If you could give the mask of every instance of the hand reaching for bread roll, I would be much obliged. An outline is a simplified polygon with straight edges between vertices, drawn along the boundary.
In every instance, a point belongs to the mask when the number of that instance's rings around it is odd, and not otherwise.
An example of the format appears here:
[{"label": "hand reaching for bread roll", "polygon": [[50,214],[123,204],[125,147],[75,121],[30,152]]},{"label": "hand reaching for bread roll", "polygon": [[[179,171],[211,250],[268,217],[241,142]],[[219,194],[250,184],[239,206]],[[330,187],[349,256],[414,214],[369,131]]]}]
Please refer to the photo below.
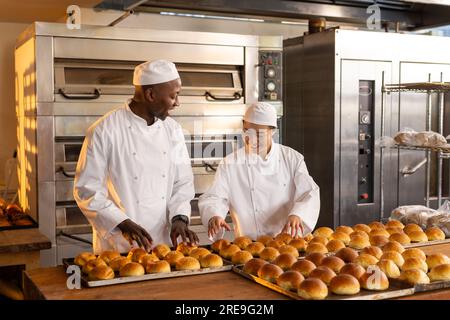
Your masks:
[{"label": "hand reaching for bread roll", "polygon": [[175,248],[179,245],[178,244],[177,239],[180,235],[183,243],[189,242],[193,245],[194,245],[198,244],[199,240],[197,235],[196,234],[196,233],[191,230],[189,230],[188,225],[185,221],[181,220],[176,220],[172,222],[172,225],[170,235],[172,243]]},{"label": "hand reaching for bread roll", "polygon": [[126,219],[117,226],[121,231],[123,236],[129,242],[132,247],[135,240],[139,247],[144,248],[148,253],[151,249],[152,239],[148,232],[143,228],[139,225],[134,222],[130,219]]},{"label": "hand reaching for bread roll", "polygon": [[218,216],[215,216],[211,218],[208,223],[208,236],[211,238],[219,232],[222,227],[228,231],[231,231],[231,228],[222,217]]},{"label": "hand reaching for bread roll", "polygon": [[290,230],[290,235],[293,237],[297,236],[300,230],[300,235],[303,235],[304,228],[303,227],[303,223],[300,217],[299,217],[295,215],[290,215],[289,214],[287,223],[286,223],[281,232],[282,233],[289,233]]}]

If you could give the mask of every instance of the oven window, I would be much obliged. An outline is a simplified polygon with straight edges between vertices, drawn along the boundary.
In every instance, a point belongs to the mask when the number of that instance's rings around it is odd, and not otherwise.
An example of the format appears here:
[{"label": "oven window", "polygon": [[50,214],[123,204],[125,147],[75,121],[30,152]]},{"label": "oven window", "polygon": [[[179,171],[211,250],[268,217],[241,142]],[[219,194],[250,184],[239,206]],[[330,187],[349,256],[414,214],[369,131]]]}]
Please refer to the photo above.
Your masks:
[{"label": "oven window", "polygon": [[93,85],[132,85],[133,74],[134,70],[124,69],[117,69],[95,68],[76,68],[66,67],[64,69],[65,83],[68,84]]},{"label": "oven window", "polygon": [[183,87],[212,87],[229,88],[233,88],[234,86],[232,73],[206,72],[199,72],[183,71],[179,72]]},{"label": "oven window", "polygon": [[64,147],[65,157],[65,161],[68,162],[77,162],[80,152],[81,152],[82,144],[65,144]]}]

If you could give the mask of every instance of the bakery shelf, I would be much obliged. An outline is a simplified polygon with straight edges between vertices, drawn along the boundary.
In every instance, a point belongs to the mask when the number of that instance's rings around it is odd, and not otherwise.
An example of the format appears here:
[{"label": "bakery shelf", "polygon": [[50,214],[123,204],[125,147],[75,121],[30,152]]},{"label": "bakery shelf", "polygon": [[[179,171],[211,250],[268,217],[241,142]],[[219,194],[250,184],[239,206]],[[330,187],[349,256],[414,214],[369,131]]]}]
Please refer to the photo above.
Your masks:
[{"label": "bakery shelf", "polygon": [[383,86],[382,90],[387,93],[392,92],[405,92],[428,93],[435,93],[450,92],[450,83],[444,82],[423,82],[419,83],[415,83],[393,84],[387,84]]},{"label": "bakery shelf", "polygon": [[421,151],[428,151],[441,152],[440,157],[444,159],[450,159],[450,148],[448,147],[424,147],[414,146],[410,146],[398,145],[398,144],[391,147],[404,150]]}]

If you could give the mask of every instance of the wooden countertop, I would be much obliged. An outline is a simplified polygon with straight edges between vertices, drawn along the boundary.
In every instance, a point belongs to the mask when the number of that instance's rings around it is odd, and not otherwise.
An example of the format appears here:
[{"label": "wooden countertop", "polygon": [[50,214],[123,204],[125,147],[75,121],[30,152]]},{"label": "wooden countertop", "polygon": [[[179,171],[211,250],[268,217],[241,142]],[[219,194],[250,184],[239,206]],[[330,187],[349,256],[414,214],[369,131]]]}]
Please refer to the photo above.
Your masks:
[{"label": "wooden countertop", "polygon": [[28,229],[6,230],[0,232],[0,253],[15,253],[29,251],[34,251],[47,249],[51,248],[51,242],[47,237],[40,233],[38,228]]}]

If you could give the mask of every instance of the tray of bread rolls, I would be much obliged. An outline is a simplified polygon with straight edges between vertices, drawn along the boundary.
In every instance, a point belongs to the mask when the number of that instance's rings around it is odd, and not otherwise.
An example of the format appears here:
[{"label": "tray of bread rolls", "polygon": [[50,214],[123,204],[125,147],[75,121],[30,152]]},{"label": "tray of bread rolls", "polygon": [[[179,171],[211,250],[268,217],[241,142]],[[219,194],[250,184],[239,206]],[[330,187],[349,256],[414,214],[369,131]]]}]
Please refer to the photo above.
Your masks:
[{"label": "tray of bread rolls", "polygon": [[154,247],[150,253],[141,248],[134,248],[125,255],[115,251],[105,251],[98,255],[88,252],[81,253],[74,258],[63,259],[63,263],[66,268],[74,265],[79,267],[81,271],[81,281],[84,287],[96,287],[142,281],[176,277],[228,271],[232,269],[232,264],[205,248],[187,245],[182,243],[174,250],[165,244],[160,244]]}]

